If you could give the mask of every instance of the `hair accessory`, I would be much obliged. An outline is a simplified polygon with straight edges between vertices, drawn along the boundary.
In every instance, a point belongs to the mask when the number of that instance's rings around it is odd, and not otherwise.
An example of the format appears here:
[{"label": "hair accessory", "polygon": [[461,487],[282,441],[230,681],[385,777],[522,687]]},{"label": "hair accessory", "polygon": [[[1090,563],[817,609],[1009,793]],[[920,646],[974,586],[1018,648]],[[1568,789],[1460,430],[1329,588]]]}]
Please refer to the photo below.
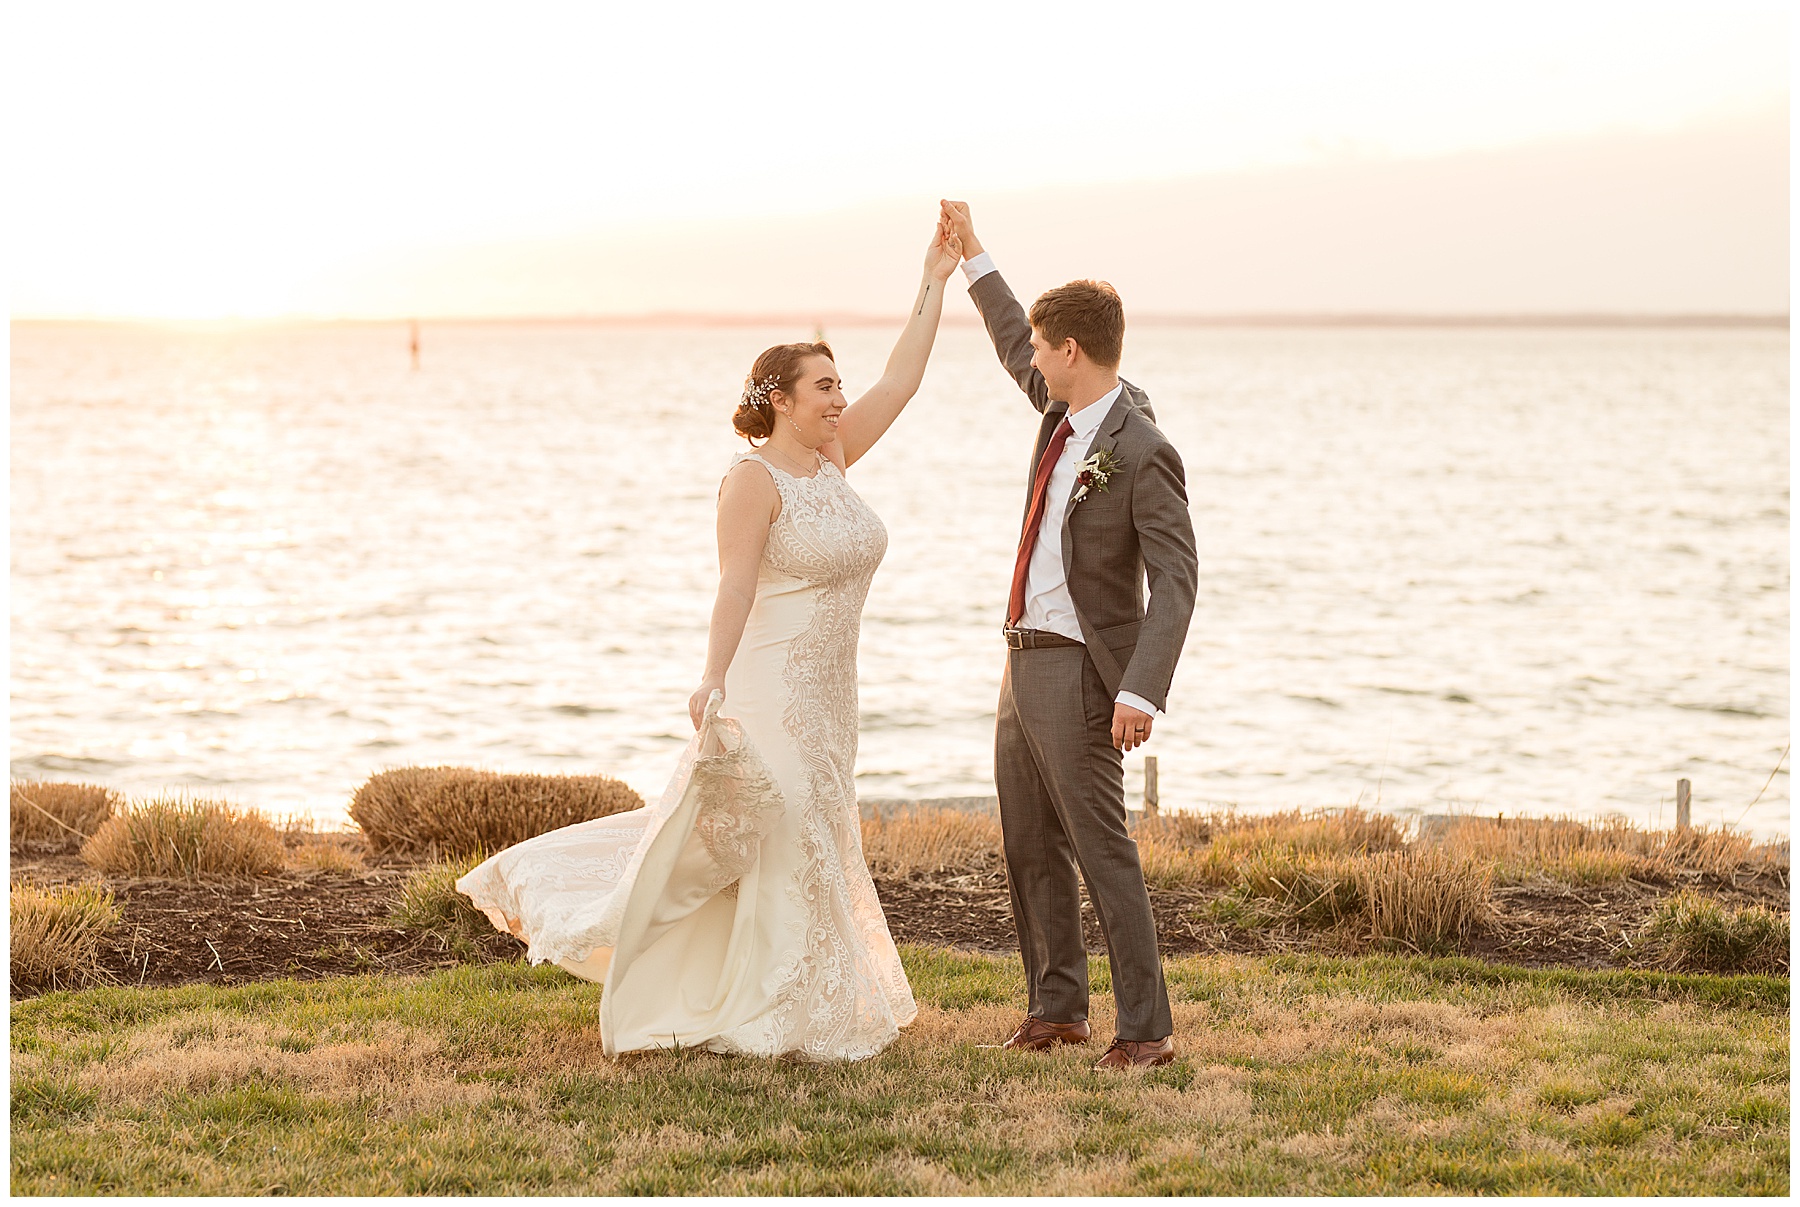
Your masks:
[{"label": "hair accessory", "polygon": [[768,393],[779,385],[779,375],[772,373],[758,381],[752,381],[748,383],[742,395],[743,403],[756,407],[768,406]]}]

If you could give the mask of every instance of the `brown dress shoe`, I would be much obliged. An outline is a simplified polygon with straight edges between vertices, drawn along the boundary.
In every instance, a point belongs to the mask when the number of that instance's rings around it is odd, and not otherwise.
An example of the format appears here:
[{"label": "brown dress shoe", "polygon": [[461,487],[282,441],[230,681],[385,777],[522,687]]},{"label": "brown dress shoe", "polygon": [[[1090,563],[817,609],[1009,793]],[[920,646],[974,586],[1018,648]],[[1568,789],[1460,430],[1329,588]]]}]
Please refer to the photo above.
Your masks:
[{"label": "brown dress shoe", "polygon": [[1096,1064],[1095,1068],[1114,1068],[1151,1067],[1169,1064],[1175,1059],[1175,1048],[1172,1035],[1159,1040],[1145,1041],[1132,1041],[1115,1038],[1108,1050]]},{"label": "brown dress shoe", "polygon": [[1088,1021],[1082,1020],[1071,1023],[1059,1023],[1028,1016],[1002,1047],[1008,1049],[1035,1051],[1046,1049],[1058,1043],[1073,1044],[1086,1043],[1091,1036]]}]

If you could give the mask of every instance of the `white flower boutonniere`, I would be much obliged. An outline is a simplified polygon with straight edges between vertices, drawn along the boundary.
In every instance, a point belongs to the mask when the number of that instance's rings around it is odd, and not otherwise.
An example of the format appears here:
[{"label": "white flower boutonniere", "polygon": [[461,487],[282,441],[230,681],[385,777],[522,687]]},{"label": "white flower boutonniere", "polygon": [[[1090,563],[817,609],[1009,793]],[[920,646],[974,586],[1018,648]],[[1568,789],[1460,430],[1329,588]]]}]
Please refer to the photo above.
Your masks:
[{"label": "white flower boutonniere", "polygon": [[1106,494],[1111,477],[1121,467],[1110,449],[1101,449],[1091,455],[1079,464],[1075,490],[1071,502],[1078,503],[1087,497],[1090,490]]}]

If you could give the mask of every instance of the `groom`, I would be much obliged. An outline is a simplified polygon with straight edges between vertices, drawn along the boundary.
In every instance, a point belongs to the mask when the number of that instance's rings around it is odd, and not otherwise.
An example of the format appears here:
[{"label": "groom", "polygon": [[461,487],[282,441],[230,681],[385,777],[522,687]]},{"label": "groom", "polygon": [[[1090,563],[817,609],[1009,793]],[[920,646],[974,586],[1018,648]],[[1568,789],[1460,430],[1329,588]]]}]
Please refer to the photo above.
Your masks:
[{"label": "groom", "polygon": [[1116,1038],[1097,1065],[1104,1068],[1162,1065],[1174,1060],[1173,1026],[1148,893],[1125,815],[1122,753],[1146,742],[1163,708],[1196,599],[1197,558],[1180,457],[1158,428],[1145,392],[1118,377],[1124,326],[1121,299],[1104,282],[1076,281],[1044,293],[1026,314],[976,237],[966,203],[943,201],[941,219],[961,239],[970,291],[1003,365],[1043,417],[1033,453],[1031,485],[1005,623],[1008,657],[997,710],[996,775],[1011,900],[1029,987],[1029,1015],[1004,1046],[1032,1050],[1088,1040],[1088,978],[1076,868],[1080,868],[1106,940],[1117,1011]]}]

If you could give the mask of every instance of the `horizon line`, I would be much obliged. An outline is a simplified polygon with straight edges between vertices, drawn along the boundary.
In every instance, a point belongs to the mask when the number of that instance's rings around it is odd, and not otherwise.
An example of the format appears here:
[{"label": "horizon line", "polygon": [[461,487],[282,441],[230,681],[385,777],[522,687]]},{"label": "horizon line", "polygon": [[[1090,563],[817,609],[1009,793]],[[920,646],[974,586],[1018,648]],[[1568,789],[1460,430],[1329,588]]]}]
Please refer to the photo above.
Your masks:
[{"label": "horizon line", "polygon": [[[1293,312],[1153,313],[1128,317],[1127,326],[1188,327],[1352,327],[1385,328],[1422,327],[1461,328],[1491,327],[1616,328],[1730,328],[1789,329],[1789,313],[1713,312],[1520,311],[1452,313],[1333,311],[1297,311]],[[9,316],[9,324],[203,327],[207,326],[404,325],[543,325],[740,327],[789,326],[884,327],[902,325],[895,317],[857,312],[716,312],[658,311],[624,314],[469,315],[361,317],[280,316],[158,317],[130,316]],[[976,316],[944,315],[942,326],[981,326]]]}]

